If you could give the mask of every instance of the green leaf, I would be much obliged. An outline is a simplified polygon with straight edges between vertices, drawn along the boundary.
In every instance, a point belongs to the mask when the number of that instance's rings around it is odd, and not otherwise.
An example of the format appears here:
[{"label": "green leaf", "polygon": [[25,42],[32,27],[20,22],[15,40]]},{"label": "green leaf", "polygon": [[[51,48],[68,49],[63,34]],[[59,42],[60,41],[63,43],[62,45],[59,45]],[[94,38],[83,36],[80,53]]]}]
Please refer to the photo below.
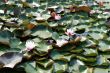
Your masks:
[{"label": "green leaf", "polygon": [[7,52],[3,54],[0,56],[0,66],[4,67],[8,67],[12,68],[17,64],[22,61],[23,55],[22,53],[16,52]]},{"label": "green leaf", "polygon": [[53,32],[52,34],[52,38],[55,40],[57,40],[59,38],[59,34],[57,32]]},{"label": "green leaf", "polygon": [[15,38],[11,38],[10,41],[10,47],[13,48],[17,48],[20,43],[21,43],[19,39]]},{"label": "green leaf", "polygon": [[[26,73],[33,73],[31,72],[36,73],[37,73],[37,69],[35,67],[35,63],[34,62],[32,63],[26,63],[24,68],[25,68]],[[33,65],[33,63],[34,63],[34,64]]]},{"label": "green leaf", "polygon": [[0,43],[4,44],[9,45],[9,42],[10,38],[14,37],[13,36],[13,35],[10,31],[6,30],[2,31],[0,31]]},{"label": "green leaf", "polygon": [[109,69],[99,68],[95,68],[94,71],[94,73],[109,73],[108,70]]},{"label": "green leaf", "polygon": [[70,51],[70,52],[75,53],[79,53],[83,52],[83,48],[82,45],[80,45],[76,47],[71,50]]},{"label": "green leaf", "polygon": [[89,34],[92,38],[96,40],[103,39],[103,34],[102,34],[98,32],[93,32]]},{"label": "green leaf", "polygon": [[108,66],[109,62],[106,57],[105,57],[101,55],[99,55],[98,57],[97,55],[97,60],[96,65],[103,65]]},{"label": "green leaf", "polygon": [[99,42],[99,50],[104,51],[109,51],[110,49],[109,41],[104,40],[106,41],[103,40]]},{"label": "green leaf", "polygon": [[46,68],[42,68],[42,67],[38,65],[36,66],[37,72],[35,73],[47,73],[45,72],[52,73],[53,71],[53,66],[51,67]]},{"label": "green leaf", "polygon": [[66,71],[67,71],[68,66],[67,63],[66,63],[62,61],[55,61],[54,66],[53,64],[54,68],[54,72],[58,73],[62,73]]},{"label": "green leaf", "polygon": [[37,29],[33,31],[36,31],[31,34],[34,36],[39,36],[39,37],[44,39],[49,38],[52,36],[52,33],[50,32],[51,31],[46,28],[40,29],[42,28],[37,27],[39,28],[35,28]]},{"label": "green leaf", "polygon": [[94,47],[98,44],[92,40],[88,39],[87,38],[84,42],[83,41],[81,45],[84,47]]},{"label": "green leaf", "polygon": [[37,61],[36,62],[36,63],[44,67],[45,68],[46,68],[53,64],[53,61],[50,59],[45,59],[47,60]]},{"label": "green leaf", "polygon": [[49,53],[47,52],[53,48],[52,45],[49,45],[44,42],[40,42],[39,44],[38,42],[37,48],[35,49],[37,49],[39,53]]},{"label": "green leaf", "polygon": [[96,62],[96,58],[86,57],[88,58],[81,56],[77,56],[78,59],[82,61],[87,62],[91,64],[91,63]]},{"label": "green leaf", "polygon": [[86,56],[96,56],[98,53],[96,49],[86,48],[84,48],[84,53],[82,53]]},{"label": "green leaf", "polygon": [[85,71],[87,68],[83,62],[79,60],[72,59],[69,64],[69,71],[70,73],[72,72],[75,73],[73,72],[78,73],[87,73]]},{"label": "green leaf", "polygon": [[63,55],[56,50],[52,50],[50,55],[53,60],[63,60],[64,59],[64,55]]}]

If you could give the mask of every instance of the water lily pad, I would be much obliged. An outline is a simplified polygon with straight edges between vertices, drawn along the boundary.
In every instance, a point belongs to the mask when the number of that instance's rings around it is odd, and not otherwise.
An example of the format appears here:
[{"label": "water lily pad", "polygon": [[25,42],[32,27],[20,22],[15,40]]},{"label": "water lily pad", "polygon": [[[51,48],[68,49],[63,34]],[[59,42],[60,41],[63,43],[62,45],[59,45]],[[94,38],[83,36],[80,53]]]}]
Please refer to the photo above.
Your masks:
[{"label": "water lily pad", "polygon": [[40,29],[39,27],[35,29],[33,33],[32,31],[32,35],[35,36],[39,36],[39,37],[44,39],[49,38],[53,35],[52,34],[51,31],[45,28],[44,29]]},{"label": "water lily pad", "polygon": [[9,45],[9,41],[11,37],[12,38],[13,37],[13,33],[9,32],[11,31],[5,30],[4,31],[0,31],[0,35],[1,33],[0,38],[0,43],[4,44]]},{"label": "water lily pad", "polygon": [[98,55],[98,53],[96,49],[86,48],[84,48],[84,55],[87,56],[94,56]]},{"label": "water lily pad", "polygon": [[7,67],[12,68],[17,64],[22,61],[23,55],[22,53],[16,52],[8,52],[4,53],[4,54],[0,56],[0,67]]},{"label": "water lily pad", "polygon": [[56,61],[53,66],[54,67],[54,71],[58,73],[61,73],[67,71],[67,67],[68,67],[67,63],[66,63],[62,61]]},{"label": "water lily pad", "polygon": [[25,69],[26,73],[32,73],[30,72],[36,73],[37,71],[35,67],[35,64],[33,61],[34,64],[30,63],[26,63],[25,65]]},{"label": "water lily pad", "polygon": [[100,68],[95,68],[94,71],[94,73],[108,73],[109,72],[108,69]]},{"label": "water lily pad", "polygon": [[50,59],[48,60],[37,61],[37,65],[38,64],[44,67],[45,68],[46,68],[53,64],[53,61]]},{"label": "water lily pad", "polygon": [[99,55],[98,57],[97,55],[97,60],[96,65],[103,65],[108,66],[109,62],[106,57],[105,57],[101,55]]},{"label": "water lily pad", "polygon": [[110,50],[109,41],[105,41],[107,40],[103,41],[103,40],[99,42],[99,50],[104,51],[109,51]]},{"label": "water lily pad", "polygon": [[44,42],[40,42],[39,44],[38,42],[37,48],[35,49],[37,49],[39,53],[48,53],[50,49],[51,50],[53,48],[52,45],[49,45]]}]

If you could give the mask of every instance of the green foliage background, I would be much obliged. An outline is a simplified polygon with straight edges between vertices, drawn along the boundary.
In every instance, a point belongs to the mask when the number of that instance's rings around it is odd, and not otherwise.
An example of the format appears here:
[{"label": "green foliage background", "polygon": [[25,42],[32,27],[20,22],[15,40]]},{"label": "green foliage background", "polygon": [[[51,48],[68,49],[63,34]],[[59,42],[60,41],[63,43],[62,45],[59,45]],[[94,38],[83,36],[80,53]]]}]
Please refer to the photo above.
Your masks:
[{"label": "green foliage background", "polygon": [[[71,13],[68,9],[66,11],[66,8],[70,7],[72,5],[77,5],[77,6],[81,5],[82,1],[78,0],[28,0],[25,2],[20,1],[22,0],[9,0],[7,4],[2,1],[0,1],[0,23],[1,27],[0,34],[0,54],[6,53],[11,51],[12,52],[20,52],[23,48],[24,50],[25,46],[26,40],[30,39],[34,40],[37,47],[36,47],[31,51],[26,53],[23,57],[23,61],[19,64],[16,65],[13,69],[9,68],[5,68],[0,65],[0,73],[2,72],[7,73],[18,73],[18,72],[23,73],[108,73],[110,68],[110,60],[109,62],[110,56],[110,38],[109,29],[110,29],[106,24],[106,20],[110,15],[108,14],[103,14],[104,11],[110,8],[109,4],[105,3],[103,7],[100,7],[97,5],[90,6],[91,10],[98,10],[101,12],[89,16],[87,12],[79,11],[81,12],[75,12]],[[74,39],[70,39],[66,44],[60,47],[59,47],[53,43],[49,44],[48,41],[52,40],[56,41],[60,38],[64,39],[68,39],[69,38],[65,33],[65,31],[70,28],[73,29],[76,34],[81,38],[81,40],[75,41],[76,36]],[[48,18],[52,16],[49,14],[47,9],[52,7],[54,6],[61,7],[65,9],[64,13],[60,14],[58,14],[62,16],[60,20],[55,21],[57,20],[48,21]],[[36,18],[36,13],[40,13],[44,19],[39,22]],[[34,24],[34,28],[28,28],[29,23],[30,24]],[[37,7],[33,7],[32,3],[36,3],[34,4],[39,6]],[[6,60],[4,59],[2,60],[6,61],[8,59],[6,57]],[[13,58],[11,61],[13,62]],[[6,13],[3,12],[6,11]]]}]

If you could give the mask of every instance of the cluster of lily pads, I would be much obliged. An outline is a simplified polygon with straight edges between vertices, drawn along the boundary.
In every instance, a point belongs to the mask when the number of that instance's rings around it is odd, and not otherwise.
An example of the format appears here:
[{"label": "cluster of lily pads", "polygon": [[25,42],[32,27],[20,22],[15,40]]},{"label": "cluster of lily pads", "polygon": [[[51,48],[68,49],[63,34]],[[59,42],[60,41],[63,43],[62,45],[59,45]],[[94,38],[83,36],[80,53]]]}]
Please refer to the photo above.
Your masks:
[{"label": "cluster of lily pads", "polygon": [[0,72],[5,73],[10,71],[12,73],[44,73],[106,73],[110,72],[110,40],[110,26],[107,22],[107,18],[109,18],[110,16],[110,8],[109,3],[96,2],[94,1],[89,3],[89,2],[77,0],[13,0],[4,0],[0,1],[0,56]]}]

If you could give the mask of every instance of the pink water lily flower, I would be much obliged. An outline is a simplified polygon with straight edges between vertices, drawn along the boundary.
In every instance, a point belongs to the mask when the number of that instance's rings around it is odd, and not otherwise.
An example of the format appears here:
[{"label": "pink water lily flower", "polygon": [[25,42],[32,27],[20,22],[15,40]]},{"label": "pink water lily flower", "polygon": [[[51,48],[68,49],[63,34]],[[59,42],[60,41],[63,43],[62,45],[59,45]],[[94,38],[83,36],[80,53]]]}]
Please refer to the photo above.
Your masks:
[{"label": "pink water lily flower", "polygon": [[92,10],[91,9],[90,14],[93,14],[97,12],[94,10]]},{"label": "pink water lily flower", "polygon": [[35,45],[36,46],[34,41],[32,40],[27,40],[25,46],[26,46],[26,50],[29,51],[33,49],[34,47],[35,49]]},{"label": "pink water lily flower", "polygon": [[71,29],[66,29],[68,30],[64,33],[69,36],[73,36],[75,34],[73,30]]},{"label": "pink water lily flower", "polygon": [[62,17],[58,14],[57,15],[56,14],[54,18],[56,19],[54,20],[60,20],[61,18]]},{"label": "pink water lily flower", "polygon": [[63,39],[59,39],[61,40],[56,40],[56,45],[60,47],[66,43],[68,43],[68,41]]}]

